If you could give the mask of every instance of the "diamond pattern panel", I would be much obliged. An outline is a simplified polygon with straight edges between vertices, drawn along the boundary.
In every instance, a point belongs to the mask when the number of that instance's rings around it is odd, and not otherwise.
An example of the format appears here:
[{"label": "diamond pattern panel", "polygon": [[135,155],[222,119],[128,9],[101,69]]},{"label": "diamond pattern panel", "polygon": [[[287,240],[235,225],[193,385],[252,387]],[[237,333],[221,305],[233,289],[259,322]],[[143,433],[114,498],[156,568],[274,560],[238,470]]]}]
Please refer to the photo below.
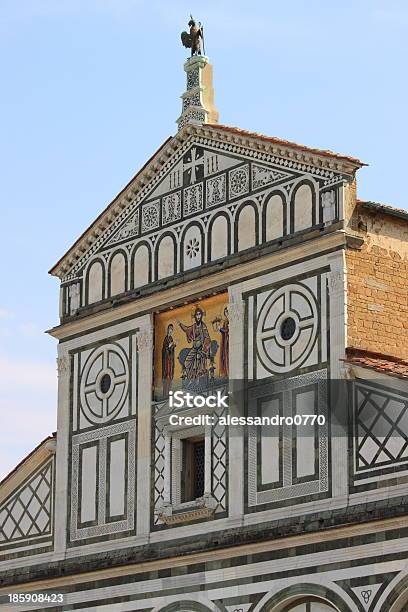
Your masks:
[{"label": "diamond pattern panel", "polygon": [[51,533],[52,509],[52,501],[53,461],[51,460],[45,465],[16,493],[4,503],[0,510],[0,544],[46,535]]},{"label": "diamond pattern panel", "polygon": [[[165,451],[165,438],[162,430],[156,424],[155,431],[155,444],[154,477],[154,507],[156,508],[161,505],[164,500],[164,482],[165,460],[164,449]],[[159,518],[155,515],[155,524],[159,523]]]},{"label": "diamond pattern panel", "polygon": [[[213,427],[212,434],[212,494],[218,503],[216,510],[218,512],[226,510],[227,506],[227,438],[226,427],[218,423]],[[226,408],[222,411],[218,413],[218,418],[226,416]]]},{"label": "diamond pattern panel", "polygon": [[408,400],[402,396],[395,396],[367,386],[358,385],[355,390],[355,454],[357,471],[363,471],[369,469],[391,465],[408,459]]}]

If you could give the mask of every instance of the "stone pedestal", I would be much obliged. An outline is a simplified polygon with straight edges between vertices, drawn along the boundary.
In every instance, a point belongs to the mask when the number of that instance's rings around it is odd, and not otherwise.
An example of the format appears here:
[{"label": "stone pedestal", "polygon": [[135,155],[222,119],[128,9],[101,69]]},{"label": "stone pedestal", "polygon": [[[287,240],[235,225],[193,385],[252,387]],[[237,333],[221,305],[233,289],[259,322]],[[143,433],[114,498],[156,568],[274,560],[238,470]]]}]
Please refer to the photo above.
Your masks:
[{"label": "stone pedestal", "polygon": [[186,91],[181,95],[182,103],[182,112],[177,121],[179,131],[187,124],[200,125],[206,123],[211,123],[213,124],[218,122],[218,113],[214,104],[214,91],[212,83],[212,67],[206,56],[194,56],[185,61],[184,68],[187,76]]}]

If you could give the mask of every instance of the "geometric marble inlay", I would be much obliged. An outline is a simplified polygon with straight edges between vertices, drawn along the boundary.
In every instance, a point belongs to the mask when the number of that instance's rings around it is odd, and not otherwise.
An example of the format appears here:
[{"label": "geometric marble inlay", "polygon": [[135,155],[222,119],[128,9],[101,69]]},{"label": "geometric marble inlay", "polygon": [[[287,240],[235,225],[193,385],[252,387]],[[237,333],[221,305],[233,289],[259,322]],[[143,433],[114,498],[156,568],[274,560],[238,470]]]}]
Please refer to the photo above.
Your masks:
[{"label": "geometric marble inlay", "polygon": [[37,473],[8,501],[0,508],[0,543],[25,538],[30,538],[50,533],[52,504],[51,505],[52,482],[52,461],[50,461]]}]

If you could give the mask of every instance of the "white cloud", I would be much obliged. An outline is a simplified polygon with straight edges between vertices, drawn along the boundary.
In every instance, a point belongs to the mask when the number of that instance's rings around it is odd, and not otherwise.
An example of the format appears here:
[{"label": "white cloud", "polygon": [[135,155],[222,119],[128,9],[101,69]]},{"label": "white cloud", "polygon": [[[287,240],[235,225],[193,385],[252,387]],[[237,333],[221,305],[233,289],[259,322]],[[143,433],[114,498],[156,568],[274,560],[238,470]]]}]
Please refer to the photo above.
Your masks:
[{"label": "white cloud", "polygon": [[0,320],[5,319],[10,319],[14,317],[14,314],[6,309],[0,308]]}]

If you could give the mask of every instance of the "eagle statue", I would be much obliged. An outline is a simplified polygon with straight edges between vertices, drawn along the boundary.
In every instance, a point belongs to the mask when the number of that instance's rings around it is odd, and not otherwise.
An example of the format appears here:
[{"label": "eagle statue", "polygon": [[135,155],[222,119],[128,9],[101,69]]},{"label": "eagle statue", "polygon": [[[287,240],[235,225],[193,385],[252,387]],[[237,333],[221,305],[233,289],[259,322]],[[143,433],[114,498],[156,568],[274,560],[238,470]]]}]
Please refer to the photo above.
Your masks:
[{"label": "eagle statue", "polygon": [[191,48],[191,56],[197,55],[201,55],[201,41],[205,42],[204,41],[203,32],[203,27],[201,22],[196,22],[192,15],[190,15],[190,20],[188,23],[189,28],[190,28],[189,32],[183,31],[181,34],[181,39],[183,46],[187,48]]}]

